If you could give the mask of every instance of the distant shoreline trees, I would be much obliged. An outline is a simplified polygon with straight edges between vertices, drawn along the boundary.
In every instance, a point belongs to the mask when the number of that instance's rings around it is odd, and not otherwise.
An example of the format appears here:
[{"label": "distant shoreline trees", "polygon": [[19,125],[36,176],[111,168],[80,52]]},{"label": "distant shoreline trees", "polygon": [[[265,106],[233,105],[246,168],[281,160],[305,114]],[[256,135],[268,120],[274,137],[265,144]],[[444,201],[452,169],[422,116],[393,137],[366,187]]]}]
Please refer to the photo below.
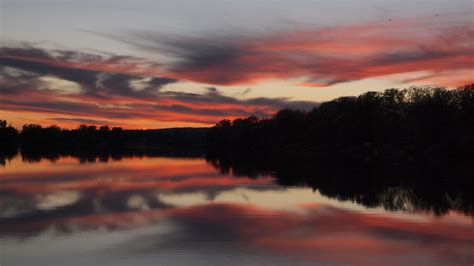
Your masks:
[{"label": "distant shoreline trees", "polygon": [[68,151],[75,150],[82,151],[95,150],[97,151],[118,150],[129,147],[194,147],[203,145],[207,128],[177,128],[150,130],[125,130],[119,127],[110,128],[107,126],[80,125],[77,129],[64,129],[54,125],[46,127],[34,124],[25,124],[20,132],[12,126],[7,126],[7,121],[0,119],[0,150],[11,149],[20,146],[22,150],[49,151],[53,150],[58,151]]},{"label": "distant shoreline trees", "polygon": [[286,109],[281,110],[271,118],[259,119],[254,116],[231,120],[223,120],[216,124],[207,134],[207,144],[211,157],[222,158],[252,157],[256,160],[269,159],[280,162],[299,161],[313,162],[318,161],[336,162],[346,165],[413,165],[421,162],[431,164],[443,164],[452,163],[456,164],[474,160],[474,85],[469,85],[453,90],[435,87],[415,87],[401,90],[389,89],[382,92],[368,92],[356,97],[343,97],[323,103],[309,111]]},{"label": "distant shoreline trees", "polygon": [[0,120],[0,147],[1,149],[5,149],[13,147],[18,144],[18,138],[19,134],[18,130],[10,125],[7,124],[9,123],[5,120]]},{"label": "distant shoreline trees", "polygon": [[416,87],[401,90],[391,89],[380,92],[368,92],[356,97],[343,97],[323,103],[309,111],[286,109],[280,110],[272,118],[260,119],[254,116],[232,120],[222,120],[211,128],[185,128],[150,130],[126,130],[117,127],[111,128],[82,125],[72,130],[62,129],[54,125],[47,127],[32,124],[24,125],[21,131],[9,126],[6,121],[0,119],[0,149],[7,149],[18,145],[25,149],[75,149],[79,150],[94,149],[118,149],[126,147],[185,147],[206,146],[210,154],[220,155],[229,154],[240,154],[256,156],[262,158],[278,157],[282,158],[333,159],[358,163],[384,162],[397,163],[425,158],[434,161],[445,161],[446,157],[463,159],[474,157],[474,85],[469,85],[455,90],[433,87]]}]

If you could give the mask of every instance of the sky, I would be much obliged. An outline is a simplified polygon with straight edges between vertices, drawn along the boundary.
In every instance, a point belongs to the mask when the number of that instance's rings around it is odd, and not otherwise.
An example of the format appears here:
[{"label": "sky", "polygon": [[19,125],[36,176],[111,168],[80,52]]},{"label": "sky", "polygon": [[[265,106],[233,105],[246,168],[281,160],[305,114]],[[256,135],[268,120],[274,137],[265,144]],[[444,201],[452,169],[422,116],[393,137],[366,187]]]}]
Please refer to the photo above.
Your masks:
[{"label": "sky", "polygon": [[222,119],[253,115],[268,117],[283,107],[309,109],[321,102],[344,96],[356,96],[368,91],[426,85],[454,88],[474,81],[474,1],[470,0],[385,0],[340,0],[248,1],[204,0],[198,1],[96,0],[0,0],[0,119],[5,119],[17,127],[30,123],[74,128],[81,124],[107,125],[131,128],[199,127],[212,125]]}]

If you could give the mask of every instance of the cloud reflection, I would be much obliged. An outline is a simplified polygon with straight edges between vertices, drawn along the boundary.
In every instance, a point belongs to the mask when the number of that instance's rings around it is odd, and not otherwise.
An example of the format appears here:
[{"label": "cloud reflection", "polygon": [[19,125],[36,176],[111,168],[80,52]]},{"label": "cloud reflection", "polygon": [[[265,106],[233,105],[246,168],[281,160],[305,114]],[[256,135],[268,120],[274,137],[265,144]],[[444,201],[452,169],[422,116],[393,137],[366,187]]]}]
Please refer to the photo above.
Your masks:
[{"label": "cloud reflection", "polygon": [[[174,250],[194,250],[198,245],[202,252],[213,252],[224,247],[272,257],[279,256],[306,264],[320,263],[337,264],[362,264],[366,265],[410,263],[416,261],[425,264],[466,264],[474,259],[470,251],[474,245],[474,232],[471,218],[454,213],[439,217],[429,213],[412,214],[403,212],[391,213],[381,210],[371,210],[355,203],[343,202],[327,198],[309,188],[283,188],[276,185],[269,176],[256,179],[220,174],[202,159],[159,158],[130,158],[117,162],[80,164],[70,158],[61,158],[54,163],[43,161],[39,164],[31,164],[15,159],[0,174],[0,240],[11,237],[28,240],[47,234],[73,238],[88,231],[101,232],[135,231],[149,228],[149,233],[116,243],[131,253],[146,254]],[[159,228],[168,224],[168,231],[154,235],[152,228]]]}]

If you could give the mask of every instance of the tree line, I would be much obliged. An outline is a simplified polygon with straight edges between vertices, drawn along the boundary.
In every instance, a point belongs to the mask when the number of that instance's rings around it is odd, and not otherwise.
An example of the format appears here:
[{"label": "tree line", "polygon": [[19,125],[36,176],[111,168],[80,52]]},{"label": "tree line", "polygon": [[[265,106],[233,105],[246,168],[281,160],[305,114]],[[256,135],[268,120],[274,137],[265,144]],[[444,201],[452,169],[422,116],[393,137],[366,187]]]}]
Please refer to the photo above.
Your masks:
[{"label": "tree line", "polygon": [[111,128],[107,125],[98,127],[91,125],[81,125],[76,129],[66,129],[53,125],[46,127],[35,124],[25,124],[20,131],[10,125],[4,120],[0,120],[0,148],[3,150],[13,149],[21,146],[22,151],[27,150],[36,150],[45,151],[58,150],[63,151],[80,150],[84,151],[91,150],[118,150],[129,147],[194,147],[203,145],[207,128],[178,128],[147,130],[125,130],[119,127],[115,127]]},{"label": "tree line", "polygon": [[127,147],[186,147],[205,146],[211,156],[253,157],[257,160],[272,158],[286,159],[295,158],[301,161],[328,160],[334,162],[362,164],[384,164],[395,165],[412,162],[427,161],[431,163],[444,163],[448,161],[464,161],[474,158],[474,85],[470,85],[452,90],[436,87],[415,87],[401,90],[391,89],[380,92],[368,92],[356,97],[342,97],[319,105],[308,111],[293,109],[282,109],[272,117],[260,119],[254,116],[232,120],[222,120],[211,128],[183,128],[152,130],[127,130],[117,127],[81,125],[76,129],[63,129],[54,125],[48,127],[32,124],[24,125],[21,131],[9,126],[7,121],[0,120],[0,146],[2,150],[12,147],[21,146],[22,150],[31,149],[74,149],[78,150],[97,149],[117,149]]},{"label": "tree line", "polygon": [[474,158],[474,85],[470,85],[452,90],[436,87],[414,87],[407,89],[389,89],[382,92],[368,92],[356,97],[343,97],[323,103],[309,111],[290,109],[283,109],[270,118],[260,119],[254,116],[231,120],[223,120],[216,124],[207,134],[207,145],[213,154],[252,154],[252,156],[270,157],[327,159],[359,163],[386,162],[394,164],[421,159],[428,159],[432,162],[443,161],[447,159],[461,159]]}]

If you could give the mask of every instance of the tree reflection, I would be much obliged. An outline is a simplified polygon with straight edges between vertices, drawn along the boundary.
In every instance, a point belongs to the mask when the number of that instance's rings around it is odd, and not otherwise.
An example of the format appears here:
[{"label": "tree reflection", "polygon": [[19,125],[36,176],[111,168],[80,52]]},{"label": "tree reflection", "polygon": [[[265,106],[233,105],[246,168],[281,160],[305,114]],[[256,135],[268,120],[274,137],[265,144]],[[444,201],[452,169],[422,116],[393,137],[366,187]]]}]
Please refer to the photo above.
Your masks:
[{"label": "tree reflection", "polygon": [[2,149],[0,149],[0,166],[3,166],[7,163],[6,162],[14,158],[18,153],[18,149],[15,147],[6,147]]},{"label": "tree reflection", "polygon": [[[322,195],[342,201],[352,201],[368,207],[382,207],[388,210],[417,212],[424,211],[442,215],[450,211],[458,211],[470,215],[474,215],[474,196],[471,189],[473,185],[473,177],[469,178],[470,171],[468,167],[456,170],[446,165],[421,164],[415,163],[408,166],[391,166],[383,165],[375,166],[353,165],[343,162],[293,160],[288,158],[282,160],[277,158],[248,154],[218,156],[208,153],[205,160],[222,174],[229,174],[256,179],[265,176],[273,176],[277,183],[283,186],[307,186],[319,191]],[[201,150],[151,149],[130,149],[120,151],[101,153],[87,153],[74,151],[66,152],[53,152],[22,150],[20,154],[24,162],[35,163],[44,160],[55,161],[63,157],[70,157],[75,158],[81,163],[103,163],[111,161],[119,161],[125,158],[138,157],[182,157],[199,158],[204,156],[205,152]],[[4,165],[18,154],[18,150],[3,150],[0,154],[0,164]]]},{"label": "tree reflection", "polygon": [[368,207],[382,207],[388,210],[418,212],[425,211],[440,215],[446,214],[450,211],[458,211],[470,215],[474,215],[474,199],[472,191],[473,179],[465,176],[469,174],[469,169],[465,169],[464,175],[448,176],[452,169],[437,165],[426,164],[422,165],[415,164],[403,167],[395,166],[364,166],[325,161],[319,162],[314,161],[310,162],[289,159],[281,160],[274,158],[254,158],[250,155],[244,155],[222,156],[208,155],[206,160],[222,173],[231,173],[237,176],[248,176],[256,178],[269,175],[274,176],[277,182],[283,186],[308,186],[319,191],[322,195],[344,201],[352,201]]}]

